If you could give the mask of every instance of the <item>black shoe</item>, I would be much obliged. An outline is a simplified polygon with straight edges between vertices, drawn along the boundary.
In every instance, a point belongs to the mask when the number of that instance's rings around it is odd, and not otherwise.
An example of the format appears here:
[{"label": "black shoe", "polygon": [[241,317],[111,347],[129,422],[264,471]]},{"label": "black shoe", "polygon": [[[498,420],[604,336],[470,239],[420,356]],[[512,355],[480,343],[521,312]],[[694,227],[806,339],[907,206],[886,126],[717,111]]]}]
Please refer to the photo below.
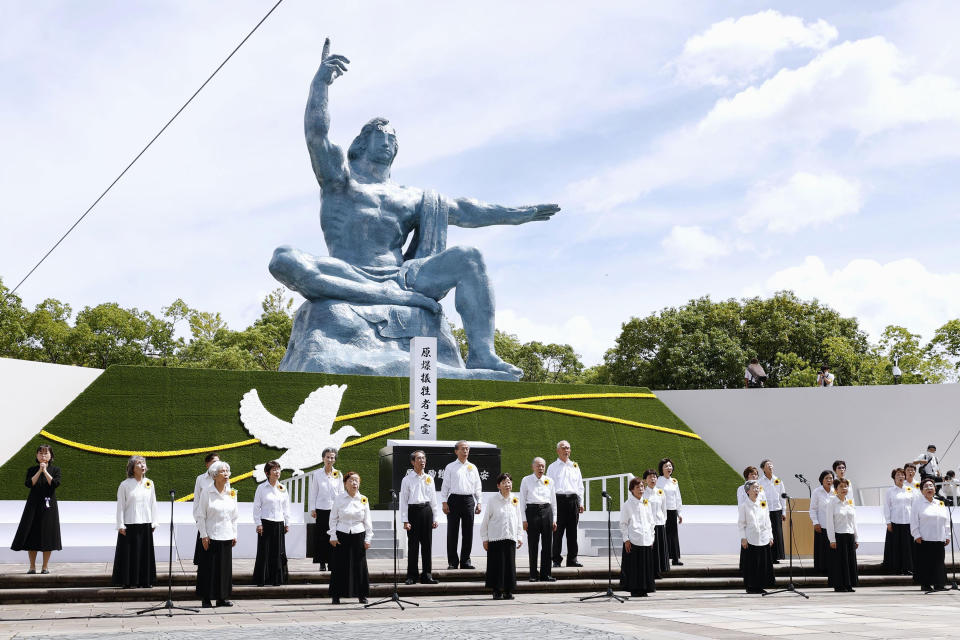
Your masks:
[{"label": "black shoe", "polygon": [[855,592],[855,589],[851,587],[848,587],[846,590],[846,591],[851,593]]},{"label": "black shoe", "polygon": [[337,605],[341,604],[340,603],[340,598],[338,597],[332,597],[332,604]]},{"label": "black shoe", "polygon": [[438,584],[437,580],[433,578],[431,574],[424,574],[420,579],[421,584]]},{"label": "black shoe", "polygon": [[778,560],[773,560],[772,564],[776,564],[775,565],[780,563],[780,561]]},{"label": "black shoe", "polygon": [[836,592],[845,592],[845,588],[839,587],[835,587],[834,590]]},{"label": "black shoe", "polygon": [[494,591],[493,594],[493,598],[494,600],[498,600],[502,599],[503,595],[500,591]]},{"label": "black shoe", "polygon": [[683,566],[683,562],[682,562],[678,560],[671,561],[673,566]]},{"label": "black shoe", "polygon": [[453,564],[448,564],[447,570],[457,570],[457,565]]},{"label": "black shoe", "polygon": [[555,560],[554,560],[552,564],[552,565],[554,568],[558,568],[562,566],[561,563],[561,561]]},{"label": "black shoe", "polygon": [[467,570],[474,570],[475,568],[476,567],[469,562],[460,565],[460,569]]},{"label": "black shoe", "polygon": [[503,599],[506,600],[511,600],[515,599],[512,593],[510,592],[505,592],[503,595]]},{"label": "black shoe", "polygon": [[318,570],[321,571],[327,571],[327,567],[326,563],[321,562],[319,565]]},{"label": "black shoe", "polygon": [[364,597],[360,597],[357,601],[361,604],[367,604],[368,602],[368,598]]},{"label": "black shoe", "polygon": [[528,580],[530,582],[537,582],[540,580],[539,576],[535,575],[536,574],[531,574]]},{"label": "black shoe", "polygon": [[937,586],[932,590],[937,591],[945,591],[947,590],[945,586]]},{"label": "black shoe", "polygon": [[230,607],[234,606],[232,602],[228,600],[219,600],[215,603],[217,607]]},{"label": "black shoe", "polygon": [[575,560],[573,561],[568,561],[567,563],[567,567],[581,567],[581,569],[584,565]]},{"label": "black shoe", "polygon": [[550,576],[544,576],[546,577],[541,577],[540,580],[542,582],[555,582],[558,580],[554,577]]},{"label": "black shoe", "polygon": [[201,607],[204,608],[213,608],[213,606],[210,600],[203,600],[202,603]]},{"label": "black shoe", "polygon": [[933,590],[930,585],[921,585],[920,590],[925,592]]},{"label": "black shoe", "polygon": [[405,580],[404,584],[408,585],[412,585],[417,583],[416,579],[409,577]]}]

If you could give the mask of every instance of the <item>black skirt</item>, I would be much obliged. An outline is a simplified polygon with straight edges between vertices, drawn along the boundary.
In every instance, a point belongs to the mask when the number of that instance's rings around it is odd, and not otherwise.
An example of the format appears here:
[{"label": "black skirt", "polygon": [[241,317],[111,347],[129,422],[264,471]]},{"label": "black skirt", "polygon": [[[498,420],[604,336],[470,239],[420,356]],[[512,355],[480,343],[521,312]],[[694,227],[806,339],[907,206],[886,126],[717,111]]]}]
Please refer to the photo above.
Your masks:
[{"label": "black skirt", "polygon": [[[332,547],[331,570],[329,596],[334,597],[351,597],[366,598],[369,594],[369,575],[364,544],[365,536],[364,532],[352,534],[337,531],[338,546]],[[331,546],[328,538],[327,545]]]},{"label": "black skirt", "polygon": [[517,544],[515,540],[505,540],[489,541],[487,553],[487,565],[485,586],[499,592],[513,592],[516,587],[516,554]]},{"label": "black skirt", "polygon": [[914,567],[913,559],[915,543],[910,532],[910,525],[893,523],[892,530],[886,530],[883,557],[883,567],[888,574],[903,575],[912,572]]},{"label": "black skirt", "polygon": [[785,545],[783,529],[783,510],[778,511],[770,511],[769,515],[771,523],[773,539],[774,544],[772,549],[774,562],[786,558],[785,549]]},{"label": "black skirt", "polygon": [[329,526],[330,510],[324,510],[316,509],[316,523],[313,529],[313,563],[322,563],[329,566],[331,560],[331,552],[333,548],[330,544]]},{"label": "black skirt", "polygon": [[814,532],[814,570],[815,574],[823,576],[828,576],[830,556],[830,544],[826,529],[821,526],[821,532]]},{"label": "black skirt", "polygon": [[199,532],[198,530],[196,537],[195,547],[194,551],[193,564],[199,566],[201,557],[203,552],[203,548]]},{"label": "black skirt", "polygon": [[746,549],[741,548],[741,556],[742,574],[745,588],[747,592],[758,592],[766,588],[775,586],[775,578],[773,568],[773,548],[769,545],[749,545]]},{"label": "black skirt", "polygon": [[835,533],[836,543],[836,549],[830,549],[828,568],[828,585],[836,589],[852,588],[858,585],[856,543],[855,534]]},{"label": "black skirt", "polygon": [[918,549],[918,561],[915,574],[919,583],[924,587],[944,588],[947,579],[945,565],[945,546],[943,542],[937,541],[925,541],[919,544],[913,543]]},{"label": "black skirt", "polygon": [[42,474],[36,485],[31,482],[32,477],[38,472],[39,466],[29,467],[26,475],[25,484],[30,490],[18,528],[10,547],[14,551],[48,551],[61,550],[62,546],[57,502],[55,491],[60,482],[61,473],[58,467],[48,466],[48,471],[54,480],[51,485]]},{"label": "black skirt", "polygon": [[157,578],[152,523],[126,525],[125,535],[118,534],[112,576],[112,585],[118,587],[138,587],[149,588],[157,583]]},{"label": "black skirt", "polygon": [[210,539],[208,550],[202,550],[197,575],[197,592],[202,600],[229,600],[232,590],[232,540],[214,540]]},{"label": "black skirt", "polygon": [[665,525],[655,525],[655,538],[653,548],[654,556],[656,560],[656,577],[659,578],[670,571],[670,563],[667,546]]},{"label": "black skirt", "polygon": [[665,527],[668,555],[672,561],[677,562],[680,560],[680,548],[678,530],[678,512],[675,510],[667,510],[667,519]]},{"label": "black skirt", "polygon": [[632,594],[643,594],[655,592],[655,580],[657,569],[657,559],[655,555],[653,545],[647,546],[631,545],[631,551],[626,553],[625,544],[622,551],[621,574],[620,584],[623,589],[628,591]]},{"label": "black skirt", "polygon": [[257,551],[253,574],[253,583],[261,587],[267,584],[276,586],[287,583],[289,576],[285,546],[284,521],[273,521],[264,519],[261,524],[263,531],[258,537]]}]

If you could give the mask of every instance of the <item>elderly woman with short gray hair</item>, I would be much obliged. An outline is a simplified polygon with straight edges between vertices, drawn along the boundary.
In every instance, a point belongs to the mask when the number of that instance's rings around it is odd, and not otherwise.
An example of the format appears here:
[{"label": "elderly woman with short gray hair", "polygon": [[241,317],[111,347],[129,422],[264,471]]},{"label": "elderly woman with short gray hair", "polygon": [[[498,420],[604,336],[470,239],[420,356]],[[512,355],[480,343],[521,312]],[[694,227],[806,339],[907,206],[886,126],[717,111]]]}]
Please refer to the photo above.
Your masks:
[{"label": "elderly woman with short gray hair", "polygon": [[126,465],[126,479],[118,486],[116,521],[118,532],[112,577],[112,585],[124,588],[138,587],[149,588],[156,584],[156,566],[154,550],[153,533],[157,525],[157,503],[154,483],[146,477],[147,465],[144,456],[131,456]]},{"label": "elderly woman with short gray hair", "polygon": [[236,490],[231,489],[228,481],[230,476],[230,465],[223,461],[218,461],[210,465],[208,472],[214,483],[204,491],[195,511],[203,549],[197,575],[197,590],[204,608],[212,607],[211,601],[216,599],[216,606],[233,606],[229,599],[232,591],[232,548],[237,544],[237,523],[239,515]]},{"label": "elderly woman with short gray hair", "polygon": [[742,551],[741,569],[745,587],[747,593],[765,593],[765,587],[772,587],[775,583],[773,567],[773,537],[768,505],[765,499],[759,499],[761,487],[757,480],[748,480],[744,485],[746,500],[738,506],[738,525]]}]

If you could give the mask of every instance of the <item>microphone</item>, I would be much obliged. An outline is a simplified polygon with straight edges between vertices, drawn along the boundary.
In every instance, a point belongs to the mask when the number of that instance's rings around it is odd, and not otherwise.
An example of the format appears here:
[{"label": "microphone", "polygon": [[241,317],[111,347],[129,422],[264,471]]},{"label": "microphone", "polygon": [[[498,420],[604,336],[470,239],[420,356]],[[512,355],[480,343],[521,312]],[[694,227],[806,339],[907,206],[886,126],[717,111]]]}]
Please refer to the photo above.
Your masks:
[{"label": "microphone", "polygon": [[610,499],[610,496],[607,491],[602,491],[601,493],[602,497],[606,499]]},{"label": "microphone", "polygon": [[788,500],[790,499],[790,496],[786,493],[785,492],[781,494],[781,498]]},{"label": "microphone", "polygon": [[171,498],[174,498],[175,495],[175,491],[171,489],[169,493]]}]

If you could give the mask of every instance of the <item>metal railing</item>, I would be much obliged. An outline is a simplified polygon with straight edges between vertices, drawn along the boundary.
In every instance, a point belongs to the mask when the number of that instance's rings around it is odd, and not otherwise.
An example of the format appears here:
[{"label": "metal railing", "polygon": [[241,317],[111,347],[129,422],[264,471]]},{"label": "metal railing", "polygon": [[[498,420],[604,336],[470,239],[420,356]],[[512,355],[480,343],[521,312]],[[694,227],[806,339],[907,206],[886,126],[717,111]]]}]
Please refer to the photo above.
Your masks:
[{"label": "metal railing", "polygon": [[302,475],[291,477],[285,480],[279,482],[285,487],[288,492],[292,508],[296,509],[298,508],[303,511],[307,511],[308,483],[312,473],[306,473]]},{"label": "metal railing", "polygon": [[[624,503],[627,497],[629,482],[635,477],[631,472],[622,474],[594,477],[584,479],[584,503],[585,511],[591,511],[591,487],[599,482],[601,492],[606,491],[619,498],[615,508]],[[615,492],[611,492],[608,488],[608,482],[613,483],[614,481],[618,485]],[[601,512],[606,511],[606,501],[601,499]]]}]

